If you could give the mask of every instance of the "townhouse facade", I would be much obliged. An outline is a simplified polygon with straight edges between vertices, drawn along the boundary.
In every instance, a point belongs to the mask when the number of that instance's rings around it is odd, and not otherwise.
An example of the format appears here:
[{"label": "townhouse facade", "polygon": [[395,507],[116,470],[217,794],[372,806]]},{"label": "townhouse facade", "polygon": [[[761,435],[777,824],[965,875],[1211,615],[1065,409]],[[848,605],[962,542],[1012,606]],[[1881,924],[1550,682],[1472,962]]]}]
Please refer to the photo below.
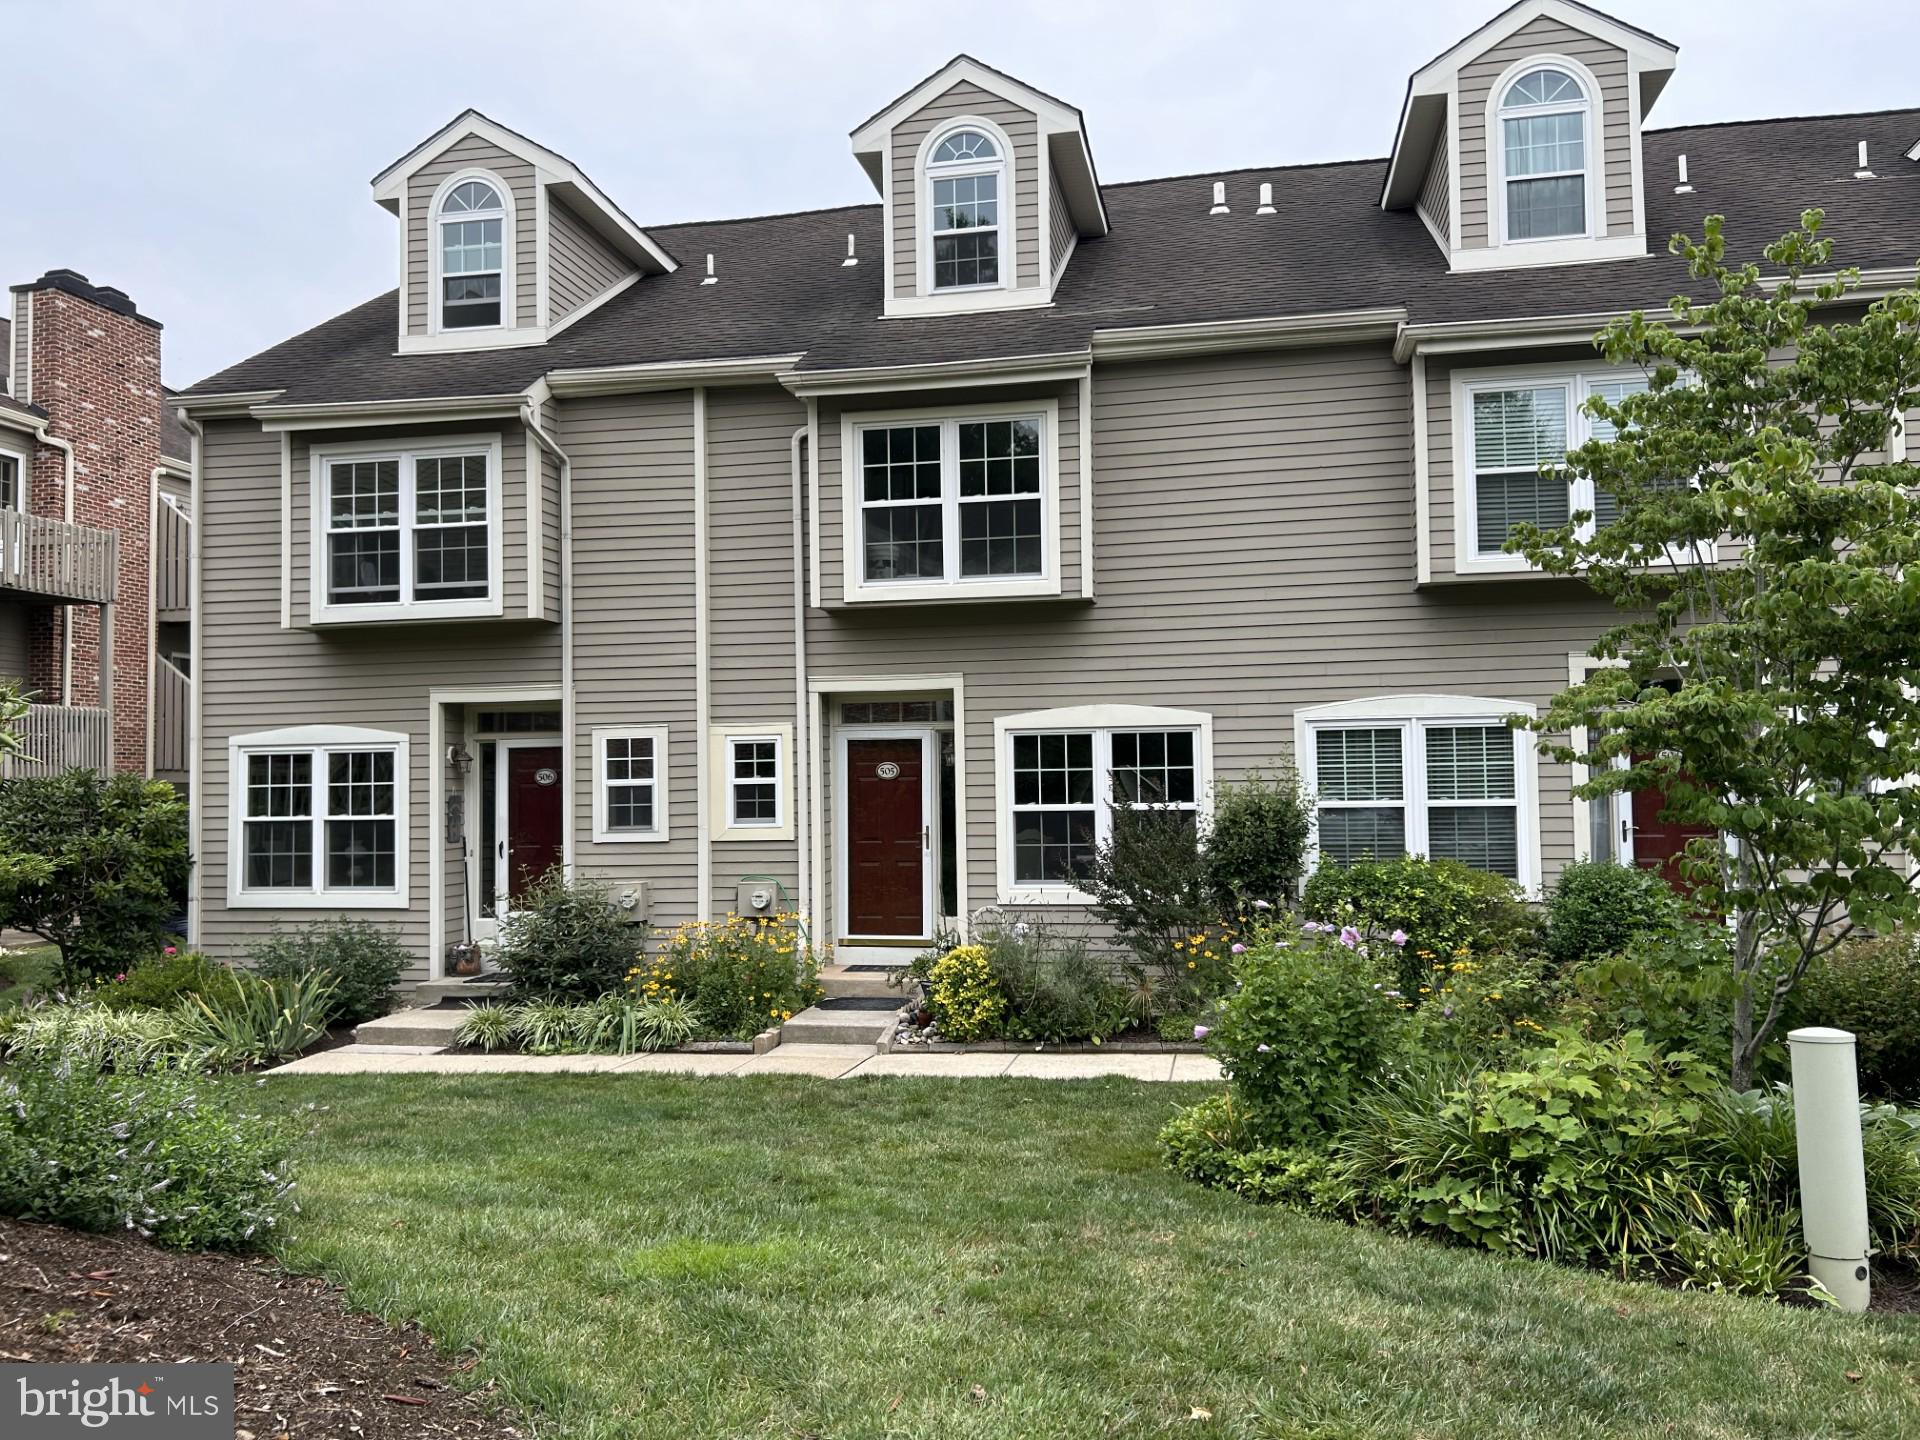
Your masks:
[{"label": "townhouse facade", "polygon": [[852,130],[877,205],[644,229],[565,156],[469,111],[376,175],[373,198],[396,216],[399,287],[176,397],[191,442],[198,556],[195,941],[234,954],[277,923],[348,912],[399,925],[424,979],[441,975],[447,945],[492,935],[533,879],[556,865],[601,881],[638,922],[796,909],[845,952],[893,963],[988,907],[1054,917],[1085,915],[1077,879],[1118,805],[1175,805],[1205,816],[1217,787],[1292,762],[1316,794],[1318,853],[1451,855],[1538,889],[1582,855],[1657,863],[1686,839],[1661,823],[1657,798],[1592,806],[1506,717],[1536,711],[1581,671],[1612,611],[1577,581],[1543,577],[1501,549],[1511,525],[1608,507],[1550,475],[1558,455],[1590,434],[1582,399],[1646,383],[1599,361],[1590,338],[1611,314],[1662,307],[1686,280],[1665,239],[1716,212],[1753,254],[1816,203],[1871,288],[1909,280],[1920,245],[1920,111],[1655,130],[1642,125],[1678,63],[1669,43],[1567,0],[1523,0],[1413,73],[1388,159],[1103,185],[1078,109],[962,55]]},{"label": "townhouse facade", "polygon": [[76,768],[151,775],[185,788],[190,774],[190,443],[161,376],[161,326],[122,291],[63,268],[11,288],[8,313],[0,318],[0,677],[17,682],[33,702],[17,726],[22,751],[0,762],[0,776],[51,774]]}]

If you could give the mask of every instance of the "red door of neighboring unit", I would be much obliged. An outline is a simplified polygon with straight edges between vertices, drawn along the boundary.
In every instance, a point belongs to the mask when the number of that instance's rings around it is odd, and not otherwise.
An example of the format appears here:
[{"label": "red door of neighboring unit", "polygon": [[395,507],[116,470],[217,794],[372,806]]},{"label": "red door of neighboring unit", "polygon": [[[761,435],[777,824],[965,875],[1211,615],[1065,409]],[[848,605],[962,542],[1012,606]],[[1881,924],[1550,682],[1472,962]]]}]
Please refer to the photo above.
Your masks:
[{"label": "red door of neighboring unit", "polygon": [[847,778],[848,925],[850,935],[924,938],[928,932],[924,915],[925,817],[923,805],[923,742],[918,738],[849,738],[847,742]]},{"label": "red door of neighboring unit", "polygon": [[506,838],[509,910],[516,906],[529,887],[551,868],[563,862],[562,751],[558,746],[512,746],[507,749],[507,809]]},{"label": "red door of neighboring unit", "polygon": [[1688,844],[1698,837],[1715,833],[1712,827],[1661,818],[1667,803],[1665,792],[1642,789],[1632,794],[1633,858],[1636,866],[1657,871],[1679,892],[1688,893],[1694,888],[1681,873],[1679,861]]}]

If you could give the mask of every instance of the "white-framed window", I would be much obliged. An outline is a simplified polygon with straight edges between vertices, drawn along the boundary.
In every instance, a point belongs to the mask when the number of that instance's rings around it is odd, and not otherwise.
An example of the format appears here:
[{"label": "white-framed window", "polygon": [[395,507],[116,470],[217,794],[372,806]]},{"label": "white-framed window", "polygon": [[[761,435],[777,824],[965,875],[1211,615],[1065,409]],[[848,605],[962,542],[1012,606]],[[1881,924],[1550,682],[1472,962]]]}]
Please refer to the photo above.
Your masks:
[{"label": "white-framed window", "polygon": [[502,443],[497,435],[448,437],[414,444],[348,444],[315,448],[311,466],[313,533],[312,609],[316,623],[414,618],[495,615],[503,612],[500,521]]},{"label": "white-framed window", "polygon": [[1037,405],[847,416],[843,425],[846,598],[852,600],[1059,593],[1057,450],[1057,404],[1046,402]]},{"label": "white-framed window", "polygon": [[229,905],[238,908],[404,908],[408,903],[408,738],[402,733],[341,726],[308,726],[236,736],[229,740]]},{"label": "white-framed window", "polygon": [[1012,282],[1010,159],[1004,135],[983,121],[968,118],[955,121],[930,136],[924,162],[924,292],[934,294],[1003,288]]},{"label": "white-framed window", "polygon": [[593,797],[593,838],[596,843],[632,841],[659,842],[668,840],[668,728],[661,726],[595,728],[591,732],[594,782]]},{"label": "white-framed window", "polygon": [[995,723],[997,828],[1001,903],[1090,903],[1079,884],[1099,845],[1111,838],[1114,807],[1167,809],[1192,814],[1197,825],[1209,811],[1212,776],[1212,717],[1204,712],[1126,705],[1095,705],[999,717]]},{"label": "white-framed window", "polygon": [[437,196],[435,220],[436,304],[440,331],[498,328],[507,322],[506,306],[511,302],[507,265],[509,215],[505,186],[489,174],[457,178]]},{"label": "white-framed window", "polygon": [[0,447],[0,511],[25,512],[29,509],[28,493],[30,470],[25,453]]},{"label": "white-framed window", "polygon": [[715,840],[790,839],[794,834],[789,759],[794,739],[790,722],[769,725],[714,727],[709,734],[710,793],[717,822],[714,832]]},{"label": "white-framed window", "polygon": [[1614,439],[1614,427],[1585,413],[1586,399],[1599,394],[1612,403],[1649,388],[1648,376],[1637,370],[1537,366],[1494,372],[1456,372],[1454,388],[1456,560],[1457,571],[1531,571],[1527,558],[1503,552],[1513,528],[1526,521],[1547,529],[1566,524],[1575,511],[1589,514],[1576,535],[1590,539],[1596,525],[1611,524],[1620,514],[1615,497],[1564,471],[1567,450],[1594,440]]},{"label": "white-framed window", "polygon": [[1590,207],[1591,106],[1584,84],[1569,70],[1550,63],[1532,67],[1506,85],[1497,111],[1505,239],[1509,243],[1582,237],[1592,234]]},{"label": "white-framed window", "polygon": [[1536,752],[1531,732],[1510,728],[1507,716],[1536,714],[1532,704],[1478,697],[1403,694],[1308,708],[1295,714],[1296,759],[1303,778],[1316,799],[1313,854],[1340,863],[1410,854],[1455,860],[1514,879],[1530,891],[1538,887],[1540,871]]}]

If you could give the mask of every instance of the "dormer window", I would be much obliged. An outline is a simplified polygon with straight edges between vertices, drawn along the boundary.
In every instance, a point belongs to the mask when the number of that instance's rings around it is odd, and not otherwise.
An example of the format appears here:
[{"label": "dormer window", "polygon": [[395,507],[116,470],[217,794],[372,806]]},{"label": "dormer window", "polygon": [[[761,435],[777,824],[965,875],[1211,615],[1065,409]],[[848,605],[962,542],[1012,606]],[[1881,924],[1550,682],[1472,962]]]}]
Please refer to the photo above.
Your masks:
[{"label": "dormer window", "polygon": [[465,180],[454,187],[441,202],[439,217],[441,276],[441,329],[448,330],[499,326],[502,322],[503,288],[503,233],[507,210],[495,187],[481,180]]},{"label": "dormer window", "polygon": [[1003,233],[1006,189],[1006,160],[999,143],[978,128],[957,128],[937,141],[927,161],[932,247],[932,288],[936,291],[997,287],[1002,284]]},{"label": "dormer window", "polygon": [[1529,70],[1510,86],[1502,97],[1499,114],[1504,183],[1505,240],[1517,242],[1588,235],[1588,153],[1589,99],[1580,83],[1565,71],[1547,66]]}]

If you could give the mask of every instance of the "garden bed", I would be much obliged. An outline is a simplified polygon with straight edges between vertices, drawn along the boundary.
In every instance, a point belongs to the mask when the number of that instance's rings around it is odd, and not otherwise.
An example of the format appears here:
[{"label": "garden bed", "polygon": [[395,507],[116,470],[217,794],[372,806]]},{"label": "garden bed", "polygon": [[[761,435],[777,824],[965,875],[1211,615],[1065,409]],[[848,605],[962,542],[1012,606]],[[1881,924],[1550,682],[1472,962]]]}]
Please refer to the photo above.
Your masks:
[{"label": "garden bed", "polygon": [[1054,1042],[1004,1040],[983,1040],[967,1042],[902,1038],[919,1033],[916,1027],[903,1023],[898,1025],[887,1035],[885,1053],[963,1054],[968,1053],[1002,1054],[1043,1052],[1068,1054],[1087,1053],[1168,1055],[1208,1053],[1206,1045],[1198,1041],[1169,1042],[1148,1035],[1120,1036],[1097,1043],[1090,1041]]},{"label": "garden bed", "polygon": [[82,1234],[59,1227],[0,1219],[0,1360],[17,1363],[170,1363],[187,1359],[236,1365],[236,1436],[315,1437],[359,1436],[364,1440],[421,1440],[425,1437],[516,1437],[525,1433],[487,1403],[486,1392],[461,1389],[477,1358],[444,1356],[416,1326],[394,1328],[348,1307],[340,1290],[321,1279],[292,1277],[267,1259],[172,1253],[126,1236]]}]

